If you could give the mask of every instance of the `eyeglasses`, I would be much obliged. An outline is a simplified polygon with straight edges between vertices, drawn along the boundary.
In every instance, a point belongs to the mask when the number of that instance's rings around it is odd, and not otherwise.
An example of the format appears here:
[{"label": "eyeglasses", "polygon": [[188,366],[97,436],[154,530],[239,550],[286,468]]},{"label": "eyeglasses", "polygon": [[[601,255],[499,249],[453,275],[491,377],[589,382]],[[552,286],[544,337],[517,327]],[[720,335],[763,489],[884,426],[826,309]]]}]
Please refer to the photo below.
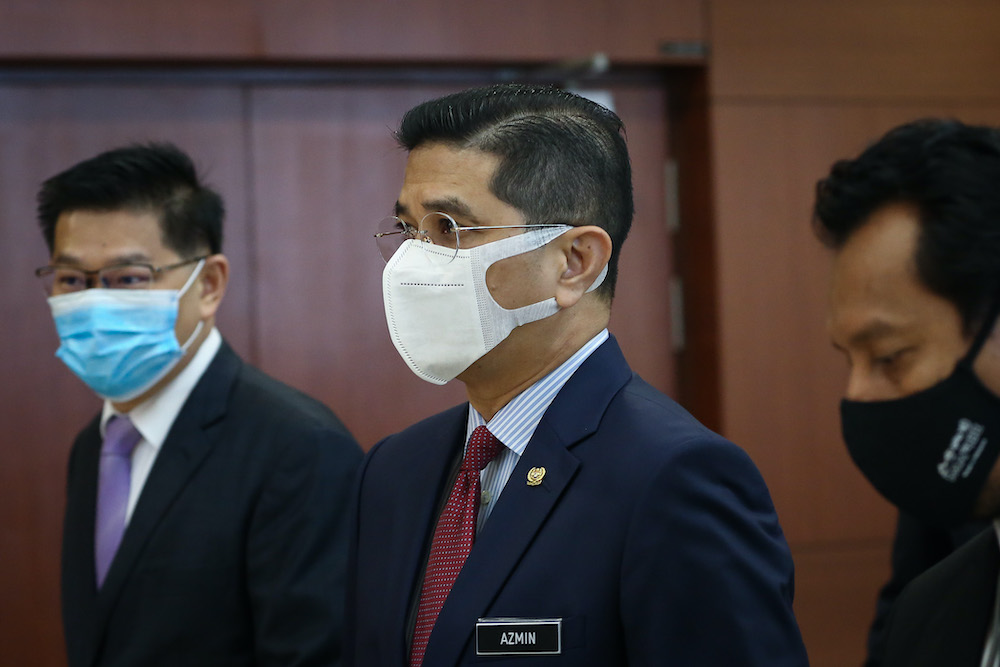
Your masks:
[{"label": "eyeglasses", "polygon": [[383,259],[388,262],[406,240],[415,240],[430,243],[444,251],[439,256],[446,262],[450,262],[457,254],[458,250],[479,245],[475,240],[475,232],[490,230],[563,227],[563,224],[540,224],[481,226],[460,226],[449,214],[441,212],[432,212],[424,216],[416,227],[394,216],[383,218],[378,225],[378,231],[373,235]]},{"label": "eyeglasses", "polygon": [[35,274],[42,282],[47,295],[72,293],[95,287],[135,290],[150,289],[157,276],[161,273],[206,259],[206,255],[181,261],[174,264],[158,267],[143,263],[128,263],[110,266],[95,270],[83,270],[78,268],[60,265],[43,266],[35,270]]}]

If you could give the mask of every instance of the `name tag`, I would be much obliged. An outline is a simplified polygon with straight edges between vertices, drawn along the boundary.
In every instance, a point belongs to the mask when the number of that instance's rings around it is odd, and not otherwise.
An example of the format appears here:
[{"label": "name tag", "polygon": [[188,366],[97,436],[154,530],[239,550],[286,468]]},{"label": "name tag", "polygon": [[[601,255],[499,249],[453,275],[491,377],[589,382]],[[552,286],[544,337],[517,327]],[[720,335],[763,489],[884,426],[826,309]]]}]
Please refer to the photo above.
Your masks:
[{"label": "name tag", "polygon": [[476,653],[481,656],[498,655],[557,655],[561,653],[561,619],[480,618],[476,626]]}]

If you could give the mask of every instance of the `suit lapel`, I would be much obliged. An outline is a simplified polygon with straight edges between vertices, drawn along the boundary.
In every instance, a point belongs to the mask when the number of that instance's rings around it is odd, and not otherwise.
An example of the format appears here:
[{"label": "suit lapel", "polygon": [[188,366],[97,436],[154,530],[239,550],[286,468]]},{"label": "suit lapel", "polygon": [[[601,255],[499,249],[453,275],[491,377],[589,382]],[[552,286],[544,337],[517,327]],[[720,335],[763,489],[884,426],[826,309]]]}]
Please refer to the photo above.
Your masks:
[{"label": "suit lapel", "polygon": [[171,428],[146,481],[133,514],[97,599],[97,619],[99,631],[103,632],[115,604],[146,544],[161,519],[210,451],[214,442],[210,427],[224,416],[231,387],[242,364],[240,360],[224,342],[218,353],[189,396]]},{"label": "suit lapel", "polygon": [[[570,450],[574,445],[595,432],[612,398],[630,378],[631,373],[613,337],[591,355],[562,389],[546,412],[503,490],[499,500],[480,534],[442,609],[428,643],[424,664],[443,665],[457,664],[474,631],[474,621],[488,609],[560,499],[569,488],[581,462]],[[534,467],[545,467],[546,472],[540,486],[527,486],[527,472]]]},{"label": "suit lapel", "polygon": [[393,539],[383,550],[383,566],[379,569],[386,576],[383,590],[387,592],[385,622],[389,625],[384,636],[401,638],[396,649],[400,652],[393,664],[408,664],[408,654],[411,610],[418,601],[429,541],[438,517],[440,506],[450,490],[449,479],[463,447],[469,405],[463,404],[444,413],[439,418],[424,422],[419,430],[406,436],[407,447],[393,454],[410,459],[402,461],[401,469],[411,471],[396,482],[403,487],[396,490],[395,497],[408,498],[413,505],[406,521],[385,532]]}]

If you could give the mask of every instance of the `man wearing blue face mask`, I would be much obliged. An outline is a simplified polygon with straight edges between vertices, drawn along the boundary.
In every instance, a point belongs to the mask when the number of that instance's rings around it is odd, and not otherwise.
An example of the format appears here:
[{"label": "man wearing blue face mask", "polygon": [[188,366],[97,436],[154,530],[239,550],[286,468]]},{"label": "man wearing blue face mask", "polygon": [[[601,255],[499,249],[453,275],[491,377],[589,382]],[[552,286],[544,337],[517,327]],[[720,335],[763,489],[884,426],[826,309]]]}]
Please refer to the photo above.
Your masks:
[{"label": "man wearing blue face mask", "polygon": [[361,450],[330,409],[243,363],[213,325],[229,278],[229,263],[221,252],[223,213],[222,199],[201,182],[188,156],[169,144],[151,144],[115,149],[80,163],[44,182],[38,196],[39,221],[51,254],[50,263],[36,272],[45,285],[60,344],[56,355],[105,402],[101,413],[78,435],[70,456],[63,546],[62,593],[64,627],[69,666],[197,665],[234,666],[339,664],[344,582],[346,502]]},{"label": "man wearing blue face mask", "polygon": [[[834,250],[828,325],[834,345],[847,356],[850,371],[841,411],[844,440],[854,461],[872,484],[902,511],[893,559],[896,579],[928,559],[943,557],[934,544],[952,546],[968,541],[949,556],[914,580],[894,603],[887,622],[883,649],[874,641],[871,665],[897,666],[1000,667],[1000,545],[1000,464],[1000,342],[996,332],[1000,293],[1000,130],[947,120],[923,120],[895,128],[855,159],[838,162],[816,188],[815,227],[822,240]],[[969,537],[971,519],[994,519],[994,526]]]},{"label": "man wearing blue face mask", "polygon": [[614,113],[586,99],[554,88],[510,85],[466,91],[424,103],[406,113],[396,138],[410,152],[394,215],[380,222],[375,237],[385,260],[383,298],[390,336],[405,363],[421,378],[436,385],[458,378],[465,386],[469,401],[377,443],[363,464],[354,525],[348,595],[347,661],[358,667],[448,667],[473,664],[594,666],[633,665],[802,667],[808,662],[792,609],[793,564],[767,490],[750,457],[633,374],[607,328],[620,250],[633,220],[631,170],[621,122]]}]

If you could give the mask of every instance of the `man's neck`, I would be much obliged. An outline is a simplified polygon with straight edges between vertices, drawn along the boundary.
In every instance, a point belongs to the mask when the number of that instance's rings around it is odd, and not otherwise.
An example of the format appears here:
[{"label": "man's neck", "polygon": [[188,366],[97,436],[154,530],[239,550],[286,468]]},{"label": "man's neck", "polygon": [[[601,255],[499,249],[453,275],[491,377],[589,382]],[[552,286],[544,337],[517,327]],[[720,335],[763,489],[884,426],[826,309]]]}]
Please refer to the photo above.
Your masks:
[{"label": "man's neck", "polygon": [[603,317],[571,318],[578,321],[568,322],[549,321],[569,313],[562,314],[520,327],[508,338],[458,377],[465,383],[469,403],[488,421],[501,409],[517,396],[560,366],[603,329],[607,327],[608,319],[606,312]]}]

